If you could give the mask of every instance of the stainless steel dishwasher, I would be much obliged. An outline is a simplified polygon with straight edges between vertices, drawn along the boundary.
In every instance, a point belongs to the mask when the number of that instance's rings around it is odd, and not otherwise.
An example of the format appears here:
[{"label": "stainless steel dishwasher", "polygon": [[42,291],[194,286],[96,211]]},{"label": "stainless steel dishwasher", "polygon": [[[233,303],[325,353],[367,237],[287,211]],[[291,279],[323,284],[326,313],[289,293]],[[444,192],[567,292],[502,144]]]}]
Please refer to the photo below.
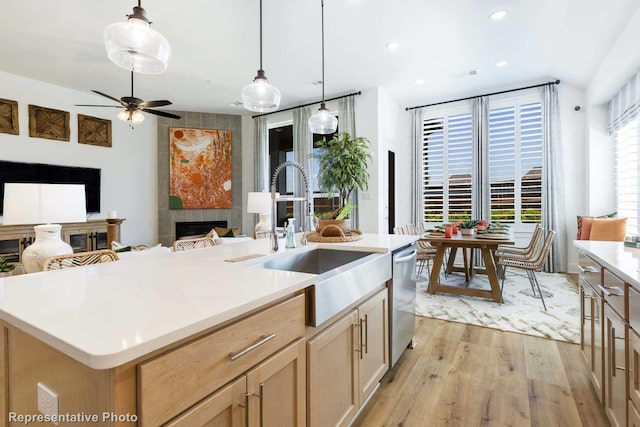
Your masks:
[{"label": "stainless steel dishwasher", "polygon": [[390,297],[389,311],[391,352],[390,359],[393,367],[407,346],[413,348],[415,332],[416,277],[416,252],[415,243],[392,252],[392,282],[389,289]]}]

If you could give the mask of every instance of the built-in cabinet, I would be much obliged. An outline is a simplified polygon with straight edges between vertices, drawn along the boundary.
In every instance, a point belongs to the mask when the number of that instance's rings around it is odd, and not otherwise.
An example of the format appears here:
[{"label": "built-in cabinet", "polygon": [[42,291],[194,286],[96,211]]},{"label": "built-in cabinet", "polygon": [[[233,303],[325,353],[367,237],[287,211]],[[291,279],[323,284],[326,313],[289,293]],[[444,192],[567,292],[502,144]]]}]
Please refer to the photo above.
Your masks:
[{"label": "built-in cabinet", "polygon": [[[97,220],[78,223],[68,223],[62,224],[61,238],[72,246],[74,252],[81,252],[109,248],[109,243],[107,237],[107,231],[108,225],[106,221],[102,220]],[[4,257],[13,262],[21,262],[21,256],[24,249],[34,242],[35,236],[34,225],[2,225],[0,228],[0,257]]]},{"label": "built-in cabinet", "polygon": [[389,366],[388,319],[388,292],[385,288],[334,322],[322,332],[308,341],[307,348],[309,379],[307,386],[308,404],[308,426],[344,426],[349,424],[375,388]]},{"label": "built-in cabinet", "polygon": [[580,252],[579,258],[582,325],[581,330],[581,347],[590,372],[591,381],[603,405],[612,426],[640,426],[639,408],[640,404],[640,289],[617,276],[616,271],[607,268],[591,258],[586,253]]}]

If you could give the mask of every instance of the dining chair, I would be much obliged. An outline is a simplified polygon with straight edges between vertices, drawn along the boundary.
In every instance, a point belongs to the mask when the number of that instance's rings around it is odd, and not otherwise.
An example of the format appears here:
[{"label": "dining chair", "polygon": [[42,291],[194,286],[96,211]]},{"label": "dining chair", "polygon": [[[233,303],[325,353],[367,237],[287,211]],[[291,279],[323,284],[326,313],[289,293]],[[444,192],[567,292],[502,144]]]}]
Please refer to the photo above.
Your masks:
[{"label": "dining chair", "polygon": [[[519,257],[524,259],[529,258],[537,251],[543,240],[544,234],[543,227],[539,224],[537,224],[530,240],[526,247],[518,247],[503,245],[499,245],[495,253],[495,257],[498,259],[503,256],[515,258]],[[497,272],[499,277],[503,277],[504,272],[499,266]]]},{"label": "dining chair", "polygon": [[201,237],[203,238],[186,239],[176,240],[173,244],[173,252],[183,251],[200,248],[211,247],[216,246],[215,240],[209,237]]},{"label": "dining chair", "polygon": [[100,250],[53,256],[46,259],[43,264],[43,271],[50,271],[82,266],[94,264],[110,262],[119,260],[118,255],[113,250],[105,249]]},{"label": "dining chair", "polygon": [[[416,258],[418,270],[417,274],[420,275],[426,266],[428,274],[430,278],[430,262],[435,260],[437,249],[426,241],[417,240]],[[413,224],[409,224],[394,228],[394,234],[417,235],[424,235],[419,233],[419,227]]]},{"label": "dining chair", "polygon": [[541,270],[545,263],[556,233],[554,230],[550,230],[547,234],[541,247],[535,252],[528,257],[504,255],[498,259],[498,266],[503,268],[501,288],[501,301],[503,302],[502,298],[506,271],[508,267],[525,270],[529,279],[534,297],[536,296],[536,287],[545,311],[547,310],[543,295],[538,282],[535,272]]}]

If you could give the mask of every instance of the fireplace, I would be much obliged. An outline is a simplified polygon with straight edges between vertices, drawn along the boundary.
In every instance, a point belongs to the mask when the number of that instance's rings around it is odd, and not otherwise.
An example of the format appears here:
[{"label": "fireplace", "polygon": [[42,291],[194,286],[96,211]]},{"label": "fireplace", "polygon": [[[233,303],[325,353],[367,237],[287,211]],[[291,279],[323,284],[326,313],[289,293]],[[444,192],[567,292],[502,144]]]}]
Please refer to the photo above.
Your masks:
[{"label": "fireplace", "polygon": [[189,236],[193,236],[202,235],[206,234],[214,228],[217,227],[227,228],[227,221],[221,220],[217,220],[213,221],[203,221],[181,222],[175,222],[175,238],[176,240],[182,237]]}]

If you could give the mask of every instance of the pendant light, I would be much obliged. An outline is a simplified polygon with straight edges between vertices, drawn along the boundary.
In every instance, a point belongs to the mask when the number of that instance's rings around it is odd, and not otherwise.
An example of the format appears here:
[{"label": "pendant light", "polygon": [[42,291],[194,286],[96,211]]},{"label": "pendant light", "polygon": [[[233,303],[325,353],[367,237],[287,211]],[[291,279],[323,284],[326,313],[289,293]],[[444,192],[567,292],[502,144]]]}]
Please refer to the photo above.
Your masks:
[{"label": "pendant light", "polygon": [[324,1],[321,0],[321,11],[322,19],[321,23],[322,53],[322,101],[319,110],[308,119],[308,123],[310,131],[315,134],[330,134],[336,131],[338,122],[337,118],[328,111],[325,104],[325,87],[324,64]]},{"label": "pendant light", "polygon": [[252,83],[244,87],[241,92],[241,96],[244,107],[248,110],[256,112],[269,112],[274,111],[279,107],[281,96],[280,91],[274,86],[269,83],[262,68],[262,0],[260,0],[260,67]]},{"label": "pendant light", "polygon": [[103,34],[105,46],[109,59],[115,64],[127,70],[148,74],[156,74],[164,72],[167,68],[171,53],[171,48],[166,38],[150,27],[151,22],[146,16],[146,12],[141,6],[141,0],[138,0],[138,6],[133,8],[133,14],[127,15],[127,21],[114,23],[106,27]]}]

